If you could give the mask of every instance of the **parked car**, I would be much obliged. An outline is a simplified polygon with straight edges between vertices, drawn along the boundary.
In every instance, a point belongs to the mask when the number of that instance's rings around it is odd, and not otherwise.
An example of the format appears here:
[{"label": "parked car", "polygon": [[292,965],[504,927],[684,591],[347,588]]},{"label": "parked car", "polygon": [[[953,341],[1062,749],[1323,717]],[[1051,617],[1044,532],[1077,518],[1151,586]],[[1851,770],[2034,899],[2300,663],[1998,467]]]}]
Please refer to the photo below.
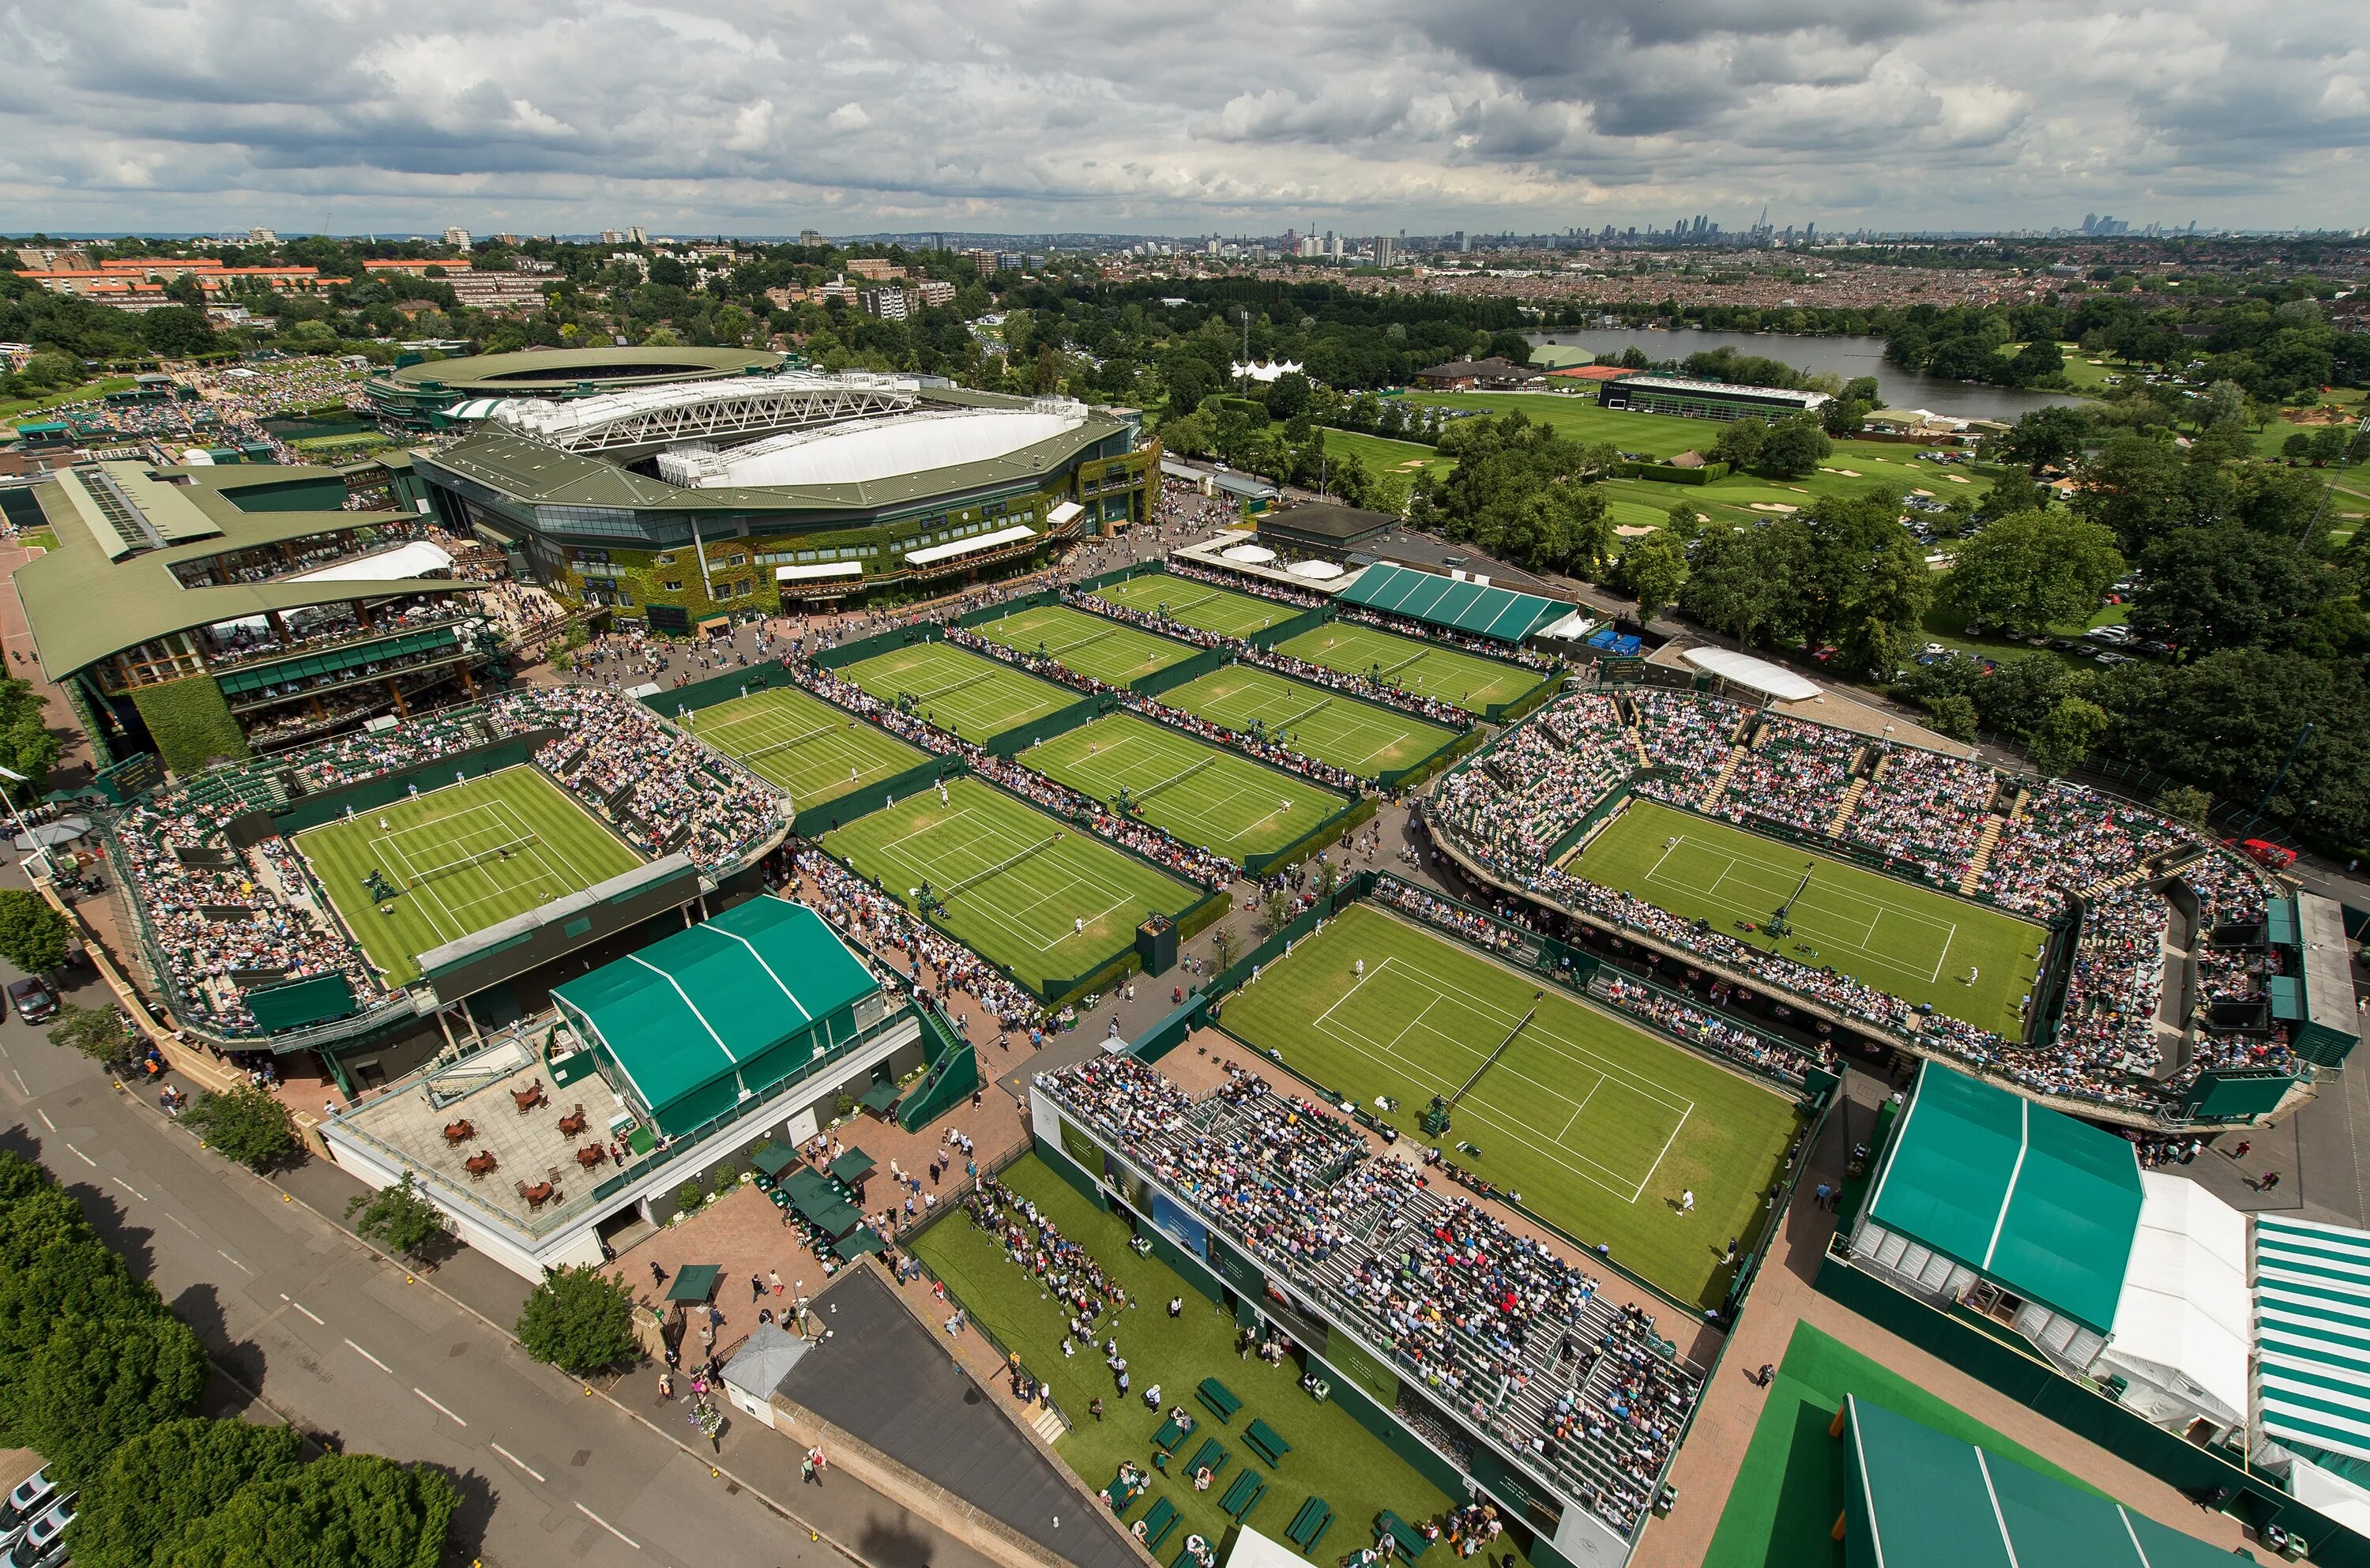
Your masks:
[{"label": "parked car", "polygon": [[43,1467],[13,1488],[0,1504],[0,1551],[12,1547],[22,1536],[34,1519],[44,1512],[54,1497],[57,1489]]},{"label": "parked car", "polygon": [[2090,628],[2082,634],[2086,640],[2104,643],[2121,644],[2129,641],[2133,634],[2126,625],[2115,624]]},{"label": "parked car", "polygon": [[62,1568],[68,1556],[64,1535],[77,1516],[77,1493],[67,1493],[35,1518],[5,1558],[6,1568]]},{"label": "parked car", "polygon": [[2101,651],[2093,655],[2096,662],[2103,665],[2112,666],[2137,663],[2135,657],[2130,654],[2112,651]]},{"label": "parked car", "polygon": [[20,1019],[28,1024],[38,1025],[48,1021],[56,1016],[59,1009],[57,998],[43,981],[36,977],[29,977],[9,983],[7,989],[10,1003]]}]

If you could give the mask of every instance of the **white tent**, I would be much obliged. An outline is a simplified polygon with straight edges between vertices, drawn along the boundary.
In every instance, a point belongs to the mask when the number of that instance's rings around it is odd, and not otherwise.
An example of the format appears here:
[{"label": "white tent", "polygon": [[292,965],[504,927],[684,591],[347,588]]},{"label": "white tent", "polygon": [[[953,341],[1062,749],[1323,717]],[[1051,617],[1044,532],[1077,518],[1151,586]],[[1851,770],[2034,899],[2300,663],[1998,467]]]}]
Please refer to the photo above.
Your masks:
[{"label": "white tent", "polygon": [[1689,664],[1725,680],[1781,701],[1803,700],[1820,694],[1821,686],[1775,663],[1733,651],[1709,645],[1685,649],[1680,656]]},{"label": "white tent", "polygon": [[1306,1568],[1304,1560],[1288,1548],[1248,1527],[1243,1527],[1237,1532],[1235,1541],[1225,1561],[1225,1568]]},{"label": "white tent", "polygon": [[1302,373],[1304,366],[1300,362],[1268,362],[1248,363],[1237,362],[1232,364],[1230,374],[1232,378],[1238,380],[1246,378],[1260,384],[1271,384],[1283,375]]},{"label": "white tent", "polygon": [[1272,549],[1255,544],[1244,544],[1226,548],[1221,552],[1222,559],[1242,564],[1265,565],[1276,560],[1277,555]]},{"label": "white tent", "polygon": [[2248,1282],[2246,1216],[2192,1180],[2157,1171],[2142,1171],[2143,1202],[2108,1346],[2090,1368],[2094,1374],[2119,1374],[2129,1381],[2123,1405],[2157,1424],[2181,1431],[2201,1419],[2224,1431],[2243,1427],[2249,1406],[2249,1360],[2254,1308]]},{"label": "white tent", "polygon": [[1344,575],[1344,569],[1334,563],[1319,559],[1309,559],[1294,563],[1285,569],[1289,574],[1313,582],[1329,582]]},{"label": "white tent", "polygon": [[2294,1459],[2289,1486],[2297,1501],[2365,1538],[2370,1538],[2370,1493],[2343,1476],[2324,1469],[2299,1456]]}]

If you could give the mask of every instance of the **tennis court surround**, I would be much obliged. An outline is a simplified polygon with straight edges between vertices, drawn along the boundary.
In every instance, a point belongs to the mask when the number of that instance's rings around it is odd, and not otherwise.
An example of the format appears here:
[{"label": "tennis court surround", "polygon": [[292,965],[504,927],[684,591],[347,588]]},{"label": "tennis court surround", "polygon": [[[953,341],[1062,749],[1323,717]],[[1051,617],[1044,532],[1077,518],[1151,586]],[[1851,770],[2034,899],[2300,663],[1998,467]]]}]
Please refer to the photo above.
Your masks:
[{"label": "tennis court surround", "polygon": [[[1633,801],[1570,868],[1593,882],[1636,895],[1685,918],[1702,918],[1736,940],[1815,965],[1824,965],[1893,995],[2013,1038],[2021,1038],[2020,998],[2034,986],[2047,934],[2041,928],[2005,914],[1761,836],[1651,802]],[[1739,929],[1739,921],[1762,926],[1801,882],[1807,867],[1812,880],[1789,917],[1793,931],[1781,939]]]},{"label": "tennis court surround", "polygon": [[1304,612],[1299,606],[1210,585],[1189,579],[1156,571],[1095,589],[1094,595],[1112,604],[1142,612],[1162,613],[1177,622],[1222,636],[1247,638]]},{"label": "tennis court surround", "polygon": [[976,634],[1025,653],[1042,652],[1074,673],[1119,687],[1196,656],[1201,649],[1058,604],[1025,607],[1008,616],[974,624],[969,628]]},{"label": "tennis court surround", "polygon": [[917,710],[931,721],[976,744],[1082,699],[1076,692],[1044,682],[988,658],[940,641],[924,641],[895,649],[841,667],[835,673],[876,698],[893,703],[908,693],[917,698]]},{"label": "tennis court surround", "polygon": [[1311,629],[1277,645],[1277,651],[1348,674],[1369,675],[1378,673],[1384,685],[1454,705],[1476,714],[1513,702],[1549,677],[1545,674],[1463,652],[1455,649],[1403,637],[1354,622],[1335,621]]},{"label": "tennis court surround", "polygon": [[1247,856],[1271,853],[1294,843],[1348,803],[1344,797],[1145,719],[1122,712],[1098,720],[1022,753],[1016,760],[1098,799],[1115,801],[1124,788],[1142,820],[1240,863]]},{"label": "tennis court surround", "polygon": [[949,935],[995,962],[1040,997],[1053,1000],[1065,984],[1087,976],[1132,950],[1135,926],[1154,912],[1177,917],[1204,897],[1200,890],[1157,870],[1072,824],[1061,822],[967,775],[948,780],[944,793],[926,790],[823,836],[825,849],[913,907],[918,888],[926,882],[946,906],[930,920]]},{"label": "tennis court surround", "polygon": [[[1760,1196],[1777,1172],[1798,1120],[1793,1101],[1772,1090],[1386,911],[1356,903],[1223,1002],[1221,1027],[1312,1081],[1373,1109],[1379,1095],[1397,1104],[1381,1117],[1426,1145],[1416,1120],[1434,1095],[1453,1096],[1526,1017],[1535,1015],[1456,1104],[1445,1151],[1585,1243],[1610,1243],[1615,1260],[1685,1301],[1716,1304],[1728,1281],[1723,1249],[1731,1237],[1748,1253],[1764,1215]],[[1690,1191],[1696,1206],[1683,1213],[1680,1195]]]},{"label": "tennis court surround", "polygon": [[702,741],[788,793],[797,809],[811,810],[928,761],[926,754],[795,687],[774,687],[689,713],[684,722]]},{"label": "tennis court surround", "polygon": [[1258,721],[1271,736],[1282,730],[1294,750],[1365,778],[1411,767],[1453,741],[1456,732],[1398,711],[1247,664],[1235,664],[1160,694],[1159,702],[1245,733]]},{"label": "tennis court surround", "polygon": [[[642,862],[637,854],[533,767],[519,766],[397,801],[297,834],[293,841],[366,954],[395,986],[418,977],[417,954],[626,872]],[[397,891],[382,914],[364,880],[374,870]]]}]

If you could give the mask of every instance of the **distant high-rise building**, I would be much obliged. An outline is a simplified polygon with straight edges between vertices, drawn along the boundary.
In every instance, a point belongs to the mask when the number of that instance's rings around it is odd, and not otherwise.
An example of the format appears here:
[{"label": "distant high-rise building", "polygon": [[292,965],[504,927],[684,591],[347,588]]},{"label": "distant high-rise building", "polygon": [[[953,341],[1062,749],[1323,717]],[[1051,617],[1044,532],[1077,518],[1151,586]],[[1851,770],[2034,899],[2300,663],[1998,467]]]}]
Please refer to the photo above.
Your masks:
[{"label": "distant high-rise building", "polygon": [[443,232],[443,239],[445,246],[453,249],[466,251],[471,248],[471,235],[467,229],[457,226],[448,226]]},{"label": "distant high-rise building", "polygon": [[606,228],[600,232],[600,239],[602,243],[611,245],[621,245],[626,243],[626,236],[623,230],[613,228]]},{"label": "distant high-rise building", "polygon": [[249,243],[263,245],[269,245],[280,243],[276,230],[269,227],[256,226],[249,229],[247,236]]},{"label": "distant high-rise building", "polygon": [[626,233],[627,241],[635,245],[644,245],[648,243],[648,237],[643,227],[639,225],[627,226]]},{"label": "distant high-rise building", "polygon": [[800,232],[798,242],[802,247],[820,247],[826,243],[824,236],[819,231],[806,227]]}]

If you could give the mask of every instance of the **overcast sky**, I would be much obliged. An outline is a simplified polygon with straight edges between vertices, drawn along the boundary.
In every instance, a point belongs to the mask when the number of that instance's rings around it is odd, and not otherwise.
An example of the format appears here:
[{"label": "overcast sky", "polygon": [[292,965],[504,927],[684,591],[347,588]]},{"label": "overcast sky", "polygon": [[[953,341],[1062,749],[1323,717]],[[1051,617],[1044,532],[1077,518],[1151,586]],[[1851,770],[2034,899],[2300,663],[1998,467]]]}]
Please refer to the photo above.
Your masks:
[{"label": "overcast sky", "polygon": [[1261,0],[1256,4],[1052,0],[0,0],[0,232],[172,229],[579,231],[639,223],[662,233],[966,229],[1271,234],[1290,226],[1362,233],[1654,225],[1697,212],[1741,228],[1767,203],[1774,223],[1965,228],[2077,225],[2085,212],[2213,226],[2359,226],[2370,218],[2370,26],[2359,0]]}]

